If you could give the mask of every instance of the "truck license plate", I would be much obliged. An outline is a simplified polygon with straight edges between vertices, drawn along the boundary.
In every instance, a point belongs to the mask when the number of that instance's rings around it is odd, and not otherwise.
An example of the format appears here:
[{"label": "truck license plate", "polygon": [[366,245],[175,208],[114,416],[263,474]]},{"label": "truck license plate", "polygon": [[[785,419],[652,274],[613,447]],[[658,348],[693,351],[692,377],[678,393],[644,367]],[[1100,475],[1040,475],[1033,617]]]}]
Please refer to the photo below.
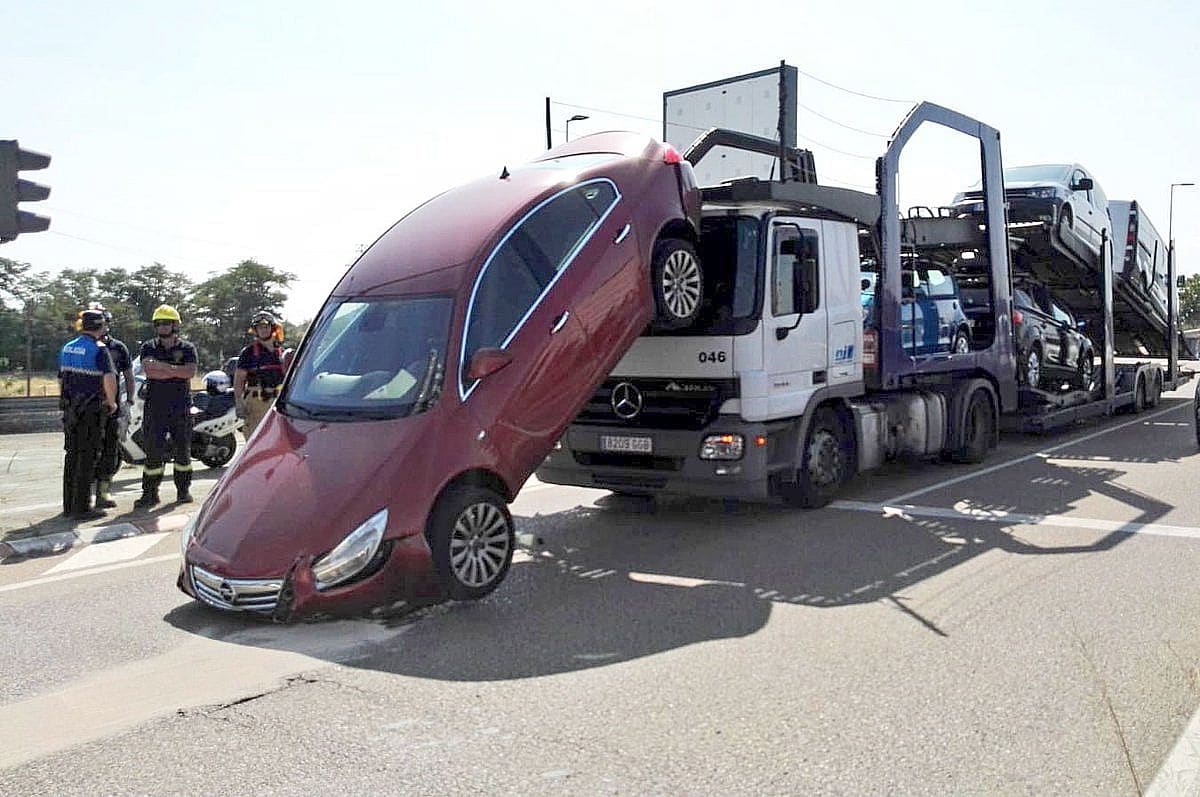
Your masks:
[{"label": "truck license plate", "polygon": [[612,452],[651,454],[653,447],[651,437],[617,436],[601,435],[601,451]]}]

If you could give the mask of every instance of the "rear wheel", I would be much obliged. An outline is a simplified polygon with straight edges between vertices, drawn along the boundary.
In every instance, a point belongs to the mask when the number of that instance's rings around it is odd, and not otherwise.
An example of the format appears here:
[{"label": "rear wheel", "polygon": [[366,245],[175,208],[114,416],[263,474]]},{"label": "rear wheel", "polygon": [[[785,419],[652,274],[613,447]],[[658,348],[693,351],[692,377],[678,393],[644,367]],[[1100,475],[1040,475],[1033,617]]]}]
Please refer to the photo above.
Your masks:
[{"label": "rear wheel", "polygon": [[426,533],[435,567],[448,596],[454,600],[478,600],[493,591],[505,578],[510,566],[515,546],[515,536],[512,518],[502,497],[491,490],[480,487],[453,487],[444,494],[432,514]]},{"label": "rear wheel", "polygon": [[850,478],[854,467],[854,447],[842,418],[831,407],[822,407],[817,412],[810,427],[803,447],[801,467],[797,470],[795,482],[786,482],[781,485],[781,495],[787,504],[804,508],[819,508],[832,501],[841,485]]},{"label": "rear wheel", "polygon": [[703,270],[695,249],[690,242],[679,239],[667,238],[655,245],[651,268],[651,276],[658,326],[667,329],[683,328],[693,323],[699,314],[703,299],[704,287]]},{"label": "rear wheel", "polygon": [[1147,406],[1147,388],[1146,381],[1143,376],[1139,375],[1136,380],[1134,394],[1133,413],[1141,413]]},{"label": "rear wheel", "polygon": [[983,461],[991,447],[996,434],[995,418],[992,403],[987,391],[979,388],[971,395],[964,421],[961,445],[952,454],[952,460],[962,463],[978,463]]},{"label": "rear wheel", "polygon": [[214,440],[207,445],[203,455],[198,457],[207,467],[214,468],[224,467],[232,458],[237,448],[237,443],[235,435],[231,433]]}]

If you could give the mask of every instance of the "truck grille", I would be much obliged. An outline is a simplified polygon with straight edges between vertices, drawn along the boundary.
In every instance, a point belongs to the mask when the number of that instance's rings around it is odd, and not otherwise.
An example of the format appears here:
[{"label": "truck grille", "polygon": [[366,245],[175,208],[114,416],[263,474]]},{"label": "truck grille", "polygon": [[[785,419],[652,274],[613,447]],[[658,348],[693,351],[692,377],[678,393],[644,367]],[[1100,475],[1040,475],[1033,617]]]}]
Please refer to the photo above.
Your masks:
[{"label": "truck grille", "polygon": [[225,610],[267,613],[274,612],[282,585],[282,579],[227,579],[194,565],[190,568],[193,584],[197,595],[206,603],[214,607]]},{"label": "truck grille", "polygon": [[678,471],[682,469],[683,459],[634,454],[577,452],[573,454],[577,463],[585,466],[598,467],[612,467],[633,468],[643,470],[668,471]]},{"label": "truck grille", "polygon": [[[738,380],[612,378],[607,380],[597,389],[576,419],[575,423],[675,430],[700,430],[715,419],[722,404],[728,399],[738,397]],[[614,411],[613,390],[624,384],[632,385],[641,397],[641,408],[631,418],[623,418]]]}]

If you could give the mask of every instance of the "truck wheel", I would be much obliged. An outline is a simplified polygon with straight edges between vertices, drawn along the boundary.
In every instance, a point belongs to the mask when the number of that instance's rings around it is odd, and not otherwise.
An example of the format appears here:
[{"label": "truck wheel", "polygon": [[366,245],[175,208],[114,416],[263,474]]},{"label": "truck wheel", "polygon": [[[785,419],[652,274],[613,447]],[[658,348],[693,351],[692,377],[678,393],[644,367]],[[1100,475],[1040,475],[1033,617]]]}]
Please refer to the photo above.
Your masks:
[{"label": "truck wheel", "polygon": [[1138,375],[1135,385],[1133,409],[1134,414],[1140,413],[1147,407],[1147,390],[1146,381],[1142,375]]},{"label": "truck wheel", "polygon": [[1162,392],[1162,377],[1161,373],[1156,373],[1150,394],[1149,403],[1149,407],[1157,407],[1160,401]]},{"label": "truck wheel", "polygon": [[700,261],[692,244],[684,240],[669,238],[658,242],[655,247],[651,267],[652,286],[656,310],[656,325],[664,329],[679,329],[692,324],[698,316],[702,305],[704,286],[703,272]]},{"label": "truck wheel", "polygon": [[795,482],[784,482],[781,486],[781,496],[787,504],[804,508],[820,508],[832,501],[840,487],[852,475],[854,464],[853,446],[841,417],[832,408],[822,407],[817,412],[809,429],[803,450],[801,467],[797,470]]},{"label": "truck wheel", "polygon": [[972,464],[984,461],[995,437],[996,430],[994,413],[991,400],[987,392],[981,389],[975,391],[971,396],[964,419],[964,426],[962,434],[962,444],[952,454],[952,458],[955,462]]},{"label": "truck wheel", "polygon": [[510,567],[515,545],[515,536],[512,518],[502,497],[491,490],[480,487],[453,487],[442,496],[431,516],[426,533],[435,567],[448,596],[454,600],[478,600],[493,591],[504,579]]}]

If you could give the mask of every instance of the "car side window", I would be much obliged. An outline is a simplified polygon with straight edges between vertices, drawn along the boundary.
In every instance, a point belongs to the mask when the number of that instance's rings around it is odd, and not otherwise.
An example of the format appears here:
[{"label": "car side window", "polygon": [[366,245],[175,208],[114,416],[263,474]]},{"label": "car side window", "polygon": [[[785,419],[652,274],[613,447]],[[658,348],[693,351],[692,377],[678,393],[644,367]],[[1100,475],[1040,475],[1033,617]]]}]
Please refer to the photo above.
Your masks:
[{"label": "car side window", "polygon": [[1014,289],[1013,294],[1013,301],[1016,306],[1025,309],[1033,309],[1035,306],[1030,296],[1023,289]]},{"label": "car side window", "polygon": [[1051,314],[1057,322],[1074,327],[1072,316],[1056,304],[1051,304]]},{"label": "car side window", "polygon": [[546,201],[521,220],[504,238],[486,262],[475,288],[468,320],[463,350],[461,382],[464,388],[470,384],[465,375],[471,357],[481,348],[504,348],[562,270],[567,267],[619,197],[612,184],[606,181],[594,181],[566,190]]},{"label": "car side window", "polygon": [[957,292],[953,278],[938,269],[929,269],[921,274],[921,286],[924,290],[925,295],[929,298],[935,299],[956,298]]}]

